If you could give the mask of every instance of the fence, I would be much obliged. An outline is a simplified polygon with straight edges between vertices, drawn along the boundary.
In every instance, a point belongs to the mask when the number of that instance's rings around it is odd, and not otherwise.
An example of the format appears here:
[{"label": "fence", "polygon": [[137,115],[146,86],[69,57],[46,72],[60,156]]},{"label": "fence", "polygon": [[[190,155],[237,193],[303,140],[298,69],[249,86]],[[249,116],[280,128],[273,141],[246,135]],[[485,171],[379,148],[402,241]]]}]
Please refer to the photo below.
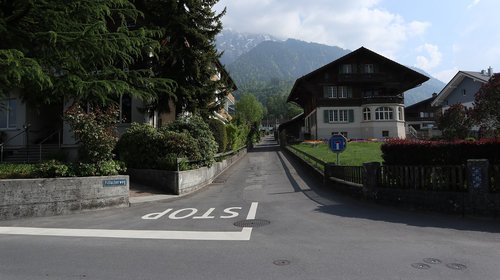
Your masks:
[{"label": "fence", "polygon": [[378,187],[385,188],[412,189],[417,190],[440,191],[450,191],[463,192],[467,191],[466,170],[465,166],[461,165],[439,166],[389,166],[385,165],[380,167],[378,178]]},{"label": "fence", "polygon": [[430,166],[383,166],[378,163],[366,163],[362,166],[338,166],[331,163],[327,163],[287,145],[287,151],[322,174],[325,182],[331,181],[337,190],[346,192],[350,194],[385,203],[394,204],[413,209],[418,208],[454,213],[493,216],[497,216],[500,210],[500,165],[489,165],[487,160],[469,160],[466,165]]}]

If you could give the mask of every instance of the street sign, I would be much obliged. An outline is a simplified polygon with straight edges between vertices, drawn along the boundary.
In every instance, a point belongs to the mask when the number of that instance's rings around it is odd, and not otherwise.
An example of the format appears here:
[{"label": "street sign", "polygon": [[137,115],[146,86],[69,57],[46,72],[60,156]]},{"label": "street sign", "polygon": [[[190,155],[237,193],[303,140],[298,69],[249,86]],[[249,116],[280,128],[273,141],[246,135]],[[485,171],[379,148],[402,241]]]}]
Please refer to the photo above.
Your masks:
[{"label": "street sign", "polygon": [[339,165],[339,154],[345,150],[347,145],[347,140],[343,135],[339,134],[333,134],[329,140],[329,147],[332,151],[336,153],[337,157],[337,165]]},{"label": "street sign", "polygon": [[343,135],[339,134],[334,134],[336,135],[332,135],[329,141],[329,146],[332,151],[338,153],[343,152],[346,148],[347,144],[347,140]]}]

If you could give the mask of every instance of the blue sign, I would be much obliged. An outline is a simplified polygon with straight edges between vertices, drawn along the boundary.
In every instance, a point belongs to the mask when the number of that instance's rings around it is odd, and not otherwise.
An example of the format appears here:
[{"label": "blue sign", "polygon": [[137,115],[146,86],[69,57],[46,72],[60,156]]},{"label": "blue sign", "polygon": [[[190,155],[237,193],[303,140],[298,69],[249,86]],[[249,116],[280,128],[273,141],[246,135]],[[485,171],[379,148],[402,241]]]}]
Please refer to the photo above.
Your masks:
[{"label": "blue sign", "polygon": [[127,186],[127,179],[111,179],[107,180],[103,180],[103,186],[106,187],[112,187],[123,186]]},{"label": "blue sign", "polygon": [[329,148],[334,152],[339,153],[343,152],[346,148],[347,144],[347,140],[343,135],[339,134],[335,134],[334,136],[333,134],[329,140]]}]

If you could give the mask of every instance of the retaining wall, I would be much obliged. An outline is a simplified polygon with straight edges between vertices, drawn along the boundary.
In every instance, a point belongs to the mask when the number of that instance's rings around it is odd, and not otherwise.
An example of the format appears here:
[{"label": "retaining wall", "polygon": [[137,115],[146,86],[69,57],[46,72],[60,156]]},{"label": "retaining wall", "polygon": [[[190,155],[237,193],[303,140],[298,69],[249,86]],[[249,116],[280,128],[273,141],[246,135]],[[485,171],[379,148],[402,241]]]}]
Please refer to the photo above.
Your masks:
[{"label": "retaining wall", "polygon": [[204,167],[192,170],[182,171],[170,171],[150,169],[135,169],[129,168],[128,172],[131,180],[140,184],[153,187],[172,194],[181,195],[191,193],[211,183],[215,177],[216,177],[235,162],[242,158],[247,153],[246,149],[243,149],[231,157],[220,162],[216,162],[210,167]]},{"label": "retaining wall", "polygon": [[129,176],[123,175],[117,176],[82,177],[60,178],[16,179],[4,179],[0,180],[0,219],[12,219],[26,217],[63,215],[86,210],[107,208],[114,207],[129,207]]}]

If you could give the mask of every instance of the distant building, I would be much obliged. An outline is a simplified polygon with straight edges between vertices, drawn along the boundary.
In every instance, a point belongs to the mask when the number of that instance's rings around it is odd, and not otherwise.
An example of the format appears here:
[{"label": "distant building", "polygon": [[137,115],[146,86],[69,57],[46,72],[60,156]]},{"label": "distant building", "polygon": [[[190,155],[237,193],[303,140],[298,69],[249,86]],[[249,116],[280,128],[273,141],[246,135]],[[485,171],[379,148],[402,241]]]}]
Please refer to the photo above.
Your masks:
[{"label": "distant building", "polygon": [[332,134],[339,133],[348,138],[358,138],[362,139],[375,138],[406,138],[404,114],[404,92],[421,84],[430,78],[363,47],[362,47],[296,80],[287,101],[296,103],[304,109],[303,137],[313,139],[328,139]]},{"label": "distant building", "polygon": [[441,134],[437,128],[436,120],[439,113],[440,107],[432,107],[431,104],[437,97],[437,93],[433,93],[432,97],[421,101],[405,108],[405,116],[406,124],[408,129],[409,137],[416,138],[430,138],[434,136],[440,136]]},{"label": "distant building", "polygon": [[[432,101],[431,106],[441,109],[437,111],[441,114],[445,112],[450,106],[457,104],[461,104],[467,108],[473,108],[473,103],[475,98],[475,94],[478,92],[482,85],[487,83],[493,74],[493,69],[489,66],[488,70],[483,70],[479,72],[467,71],[459,71],[439,93],[436,98]],[[478,133],[479,127],[472,127],[472,134]]]}]

